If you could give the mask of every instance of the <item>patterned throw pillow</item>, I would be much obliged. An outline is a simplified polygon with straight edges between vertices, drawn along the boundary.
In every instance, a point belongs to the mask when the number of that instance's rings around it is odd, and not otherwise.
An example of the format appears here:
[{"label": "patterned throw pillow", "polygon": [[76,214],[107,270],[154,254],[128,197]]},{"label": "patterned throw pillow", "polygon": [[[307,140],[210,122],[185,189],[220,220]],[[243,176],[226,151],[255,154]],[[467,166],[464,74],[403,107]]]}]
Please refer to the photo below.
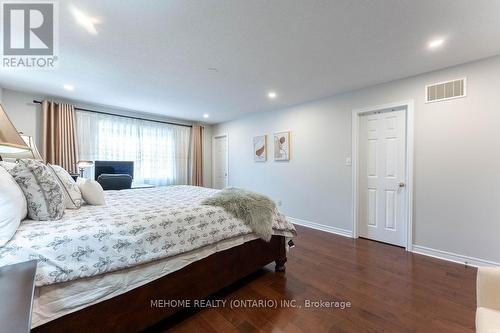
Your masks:
[{"label": "patterned throw pillow", "polygon": [[26,198],[28,206],[28,218],[35,220],[58,220],[62,218],[65,208],[63,189],[55,177],[44,164],[35,160],[25,159],[21,159],[14,168],[8,170],[21,188]]},{"label": "patterned throw pillow", "polygon": [[64,191],[65,201],[65,205],[67,209],[79,209],[83,203],[82,194],[76,183],[68,172],[60,166],[56,165],[47,164],[48,169],[50,170],[59,182],[62,187]]}]

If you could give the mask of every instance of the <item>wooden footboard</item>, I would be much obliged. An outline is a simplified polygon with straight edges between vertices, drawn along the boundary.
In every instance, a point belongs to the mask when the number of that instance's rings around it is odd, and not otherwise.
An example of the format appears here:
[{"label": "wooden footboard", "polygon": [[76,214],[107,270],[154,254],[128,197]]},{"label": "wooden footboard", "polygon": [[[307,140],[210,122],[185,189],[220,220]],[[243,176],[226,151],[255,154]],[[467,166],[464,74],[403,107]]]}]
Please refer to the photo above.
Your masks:
[{"label": "wooden footboard", "polygon": [[275,260],[277,272],[285,271],[286,253],[285,236],[273,236],[269,243],[259,240],[254,240],[233,248],[213,254],[206,258],[195,262],[182,269],[111,299],[101,302],[42,325],[33,329],[32,332],[40,333],[46,332],[131,332],[143,330],[181,310],[183,307],[163,307],[154,305],[155,300],[162,302],[170,300],[200,300],[254,272]]}]

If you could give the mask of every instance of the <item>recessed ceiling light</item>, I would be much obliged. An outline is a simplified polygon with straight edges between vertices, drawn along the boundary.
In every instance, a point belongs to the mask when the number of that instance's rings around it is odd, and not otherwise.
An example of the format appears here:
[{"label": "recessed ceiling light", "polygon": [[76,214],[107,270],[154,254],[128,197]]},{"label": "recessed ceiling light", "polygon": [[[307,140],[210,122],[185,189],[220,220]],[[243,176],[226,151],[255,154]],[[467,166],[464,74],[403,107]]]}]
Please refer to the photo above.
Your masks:
[{"label": "recessed ceiling light", "polygon": [[95,35],[98,33],[95,27],[95,24],[99,23],[99,22],[96,18],[89,16],[85,13],[79,9],[73,6],[72,5],[71,10],[71,11],[77,23],[79,24],[83,27],[91,34]]},{"label": "recessed ceiling light", "polygon": [[203,118],[206,118],[204,119],[209,118],[209,114],[205,113],[204,115],[203,113]]},{"label": "recessed ceiling light", "polygon": [[437,39],[435,39],[430,41],[428,44],[428,48],[431,49],[435,49],[440,47],[444,44],[445,40],[441,38]]},{"label": "recessed ceiling light", "polygon": [[271,99],[273,99],[277,97],[277,96],[276,92],[271,91],[271,92],[268,93],[268,97]]},{"label": "recessed ceiling light", "polygon": [[63,87],[65,90],[70,91],[74,91],[74,86],[70,84],[64,84]]}]

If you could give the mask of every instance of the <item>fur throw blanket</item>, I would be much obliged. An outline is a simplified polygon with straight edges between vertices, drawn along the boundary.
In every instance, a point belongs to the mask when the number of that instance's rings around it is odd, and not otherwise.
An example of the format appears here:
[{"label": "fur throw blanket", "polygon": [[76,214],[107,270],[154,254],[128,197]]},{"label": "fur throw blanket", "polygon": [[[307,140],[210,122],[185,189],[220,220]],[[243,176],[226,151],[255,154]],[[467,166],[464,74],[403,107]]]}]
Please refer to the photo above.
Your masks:
[{"label": "fur throw blanket", "polygon": [[221,207],[226,211],[235,217],[244,221],[252,230],[256,234],[265,241],[270,241],[272,234],[273,217],[277,210],[275,202],[266,196],[257,193],[244,190],[239,188],[229,187],[218,192],[214,195],[204,200],[201,204]]}]

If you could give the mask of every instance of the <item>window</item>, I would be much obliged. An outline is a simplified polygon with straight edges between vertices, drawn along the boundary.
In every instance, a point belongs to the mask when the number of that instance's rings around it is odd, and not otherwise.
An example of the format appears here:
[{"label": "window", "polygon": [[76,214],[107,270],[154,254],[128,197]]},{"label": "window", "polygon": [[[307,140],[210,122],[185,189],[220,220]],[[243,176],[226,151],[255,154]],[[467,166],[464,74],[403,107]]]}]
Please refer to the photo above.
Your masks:
[{"label": "window", "polygon": [[87,160],[134,161],[134,182],[143,183],[158,185],[187,184],[189,171],[189,152],[191,129],[187,127],[166,124],[82,111],[76,111],[76,124],[79,152],[79,158]]}]

